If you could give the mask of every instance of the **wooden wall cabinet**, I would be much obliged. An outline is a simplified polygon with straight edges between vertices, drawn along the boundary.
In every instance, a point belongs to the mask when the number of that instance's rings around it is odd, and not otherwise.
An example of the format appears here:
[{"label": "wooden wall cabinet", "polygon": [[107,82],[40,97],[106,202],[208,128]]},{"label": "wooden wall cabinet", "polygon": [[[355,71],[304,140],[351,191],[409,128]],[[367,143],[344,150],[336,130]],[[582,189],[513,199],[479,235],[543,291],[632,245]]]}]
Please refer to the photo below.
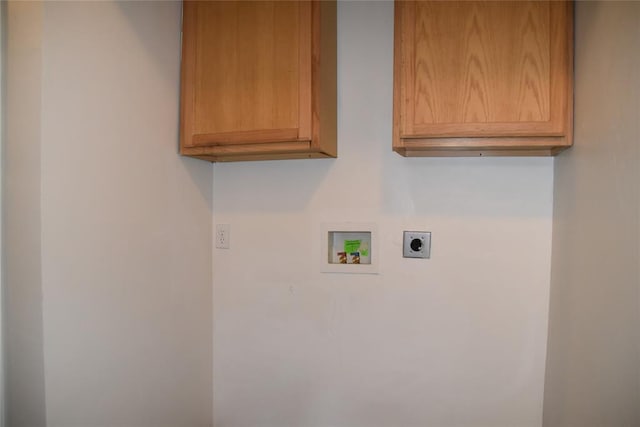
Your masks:
[{"label": "wooden wall cabinet", "polygon": [[393,150],[404,156],[554,155],[572,145],[573,95],[573,3],[567,1],[396,1],[395,10]]},{"label": "wooden wall cabinet", "polygon": [[336,124],[336,5],[334,1],[183,1],[180,154],[212,161],[229,161],[337,157]]}]

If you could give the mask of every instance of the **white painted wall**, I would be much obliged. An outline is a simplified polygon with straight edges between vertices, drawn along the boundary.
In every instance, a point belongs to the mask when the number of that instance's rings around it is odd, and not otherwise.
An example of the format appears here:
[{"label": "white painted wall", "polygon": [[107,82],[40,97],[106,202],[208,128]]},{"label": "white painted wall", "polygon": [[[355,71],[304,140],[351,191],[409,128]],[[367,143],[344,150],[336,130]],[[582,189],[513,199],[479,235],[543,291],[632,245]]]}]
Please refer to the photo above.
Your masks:
[{"label": "white painted wall", "polygon": [[[35,63],[20,63],[9,50],[9,63],[16,64],[16,75],[35,76],[32,91],[37,91],[38,105],[23,108],[9,99],[8,111],[13,111],[16,133],[34,157],[20,164],[17,152],[6,151],[5,163],[15,167],[5,169],[6,198],[14,194],[13,202],[33,200],[40,210],[32,213],[24,202],[10,205],[16,215],[34,213],[40,255],[18,252],[17,262],[8,264],[7,273],[35,270],[41,283],[41,310],[31,313],[41,317],[42,336],[40,354],[25,352],[22,357],[43,359],[47,427],[100,426],[210,426],[212,401],[211,227],[212,165],[177,155],[180,39],[180,4],[176,2],[46,2],[33,4],[41,10],[41,21],[35,23],[19,11],[30,6],[11,4],[19,14],[10,18],[9,30],[22,31],[16,24],[21,18],[33,26]],[[17,418],[26,416],[30,394],[14,394],[18,406],[9,408]],[[15,252],[23,243],[24,236],[7,232],[4,249]],[[25,332],[10,319],[8,346]],[[9,280],[8,290],[20,289],[23,283]],[[36,184],[31,189],[15,178],[25,178]],[[15,422],[8,425],[45,425]],[[24,139],[35,132],[33,140]]]},{"label": "white painted wall", "polygon": [[5,383],[6,391],[7,425],[13,427],[40,427],[46,425],[42,308],[41,241],[41,181],[40,162],[41,130],[42,4],[35,2],[8,2],[7,6],[6,89],[6,126],[3,144],[2,192],[3,206],[3,289],[6,372]]},{"label": "white painted wall", "polygon": [[2,228],[2,168],[2,147],[4,146],[5,132],[5,92],[4,88],[5,84],[5,59],[6,39],[5,35],[6,27],[5,23],[6,9],[5,1],[0,4],[0,108],[0,427],[5,427],[5,361],[4,330],[4,311],[3,260],[2,251],[3,245]]},{"label": "white painted wall", "polygon": [[[553,160],[548,158],[405,159],[391,152],[393,9],[391,2],[340,2],[338,12],[339,159],[331,160],[214,164],[214,222],[231,224],[231,250],[214,250],[214,410],[216,427],[235,426],[382,426],[541,426],[550,269]],[[379,276],[319,274],[320,222],[375,221],[379,227],[382,257]],[[412,260],[401,258],[402,230],[433,231],[432,260]]]},{"label": "white painted wall", "polygon": [[544,426],[640,426],[640,97],[640,2],[576,2],[575,103],[575,147],[557,157],[555,167],[555,188],[553,256],[548,358],[545,391]]}]

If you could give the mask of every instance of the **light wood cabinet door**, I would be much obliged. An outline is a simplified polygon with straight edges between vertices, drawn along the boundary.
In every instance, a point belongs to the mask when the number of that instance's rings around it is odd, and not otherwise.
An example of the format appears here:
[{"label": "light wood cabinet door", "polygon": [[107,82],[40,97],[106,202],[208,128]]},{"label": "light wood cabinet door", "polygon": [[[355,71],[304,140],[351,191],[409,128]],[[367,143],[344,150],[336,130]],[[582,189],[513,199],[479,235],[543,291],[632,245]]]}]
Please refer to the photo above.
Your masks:
[{"label": "light wood cabinet door", "polygon": [[315,1],[184,1],[183,16],[180,149],[182,154],[214,161],[229,161],[296,158],[335,157],[337,153],[336,140],[336,21],[335,2]]},{"label": "light wood cabinet door", "polygon": [[572,144],[572,85],[573,3],[564,1],[397,1],[395,5],[394,110],[393,149],[404,156],[507,155],[553,155]]}]

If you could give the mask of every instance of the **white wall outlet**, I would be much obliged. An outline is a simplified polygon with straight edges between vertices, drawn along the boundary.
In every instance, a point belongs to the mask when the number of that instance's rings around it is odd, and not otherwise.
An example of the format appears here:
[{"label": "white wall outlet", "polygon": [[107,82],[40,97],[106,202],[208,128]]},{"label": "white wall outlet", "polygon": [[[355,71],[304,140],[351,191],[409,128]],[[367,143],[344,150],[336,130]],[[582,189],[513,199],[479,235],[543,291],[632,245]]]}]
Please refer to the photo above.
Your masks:
[{"label": "white wall outlet", "polygon": [[225,249],[230,249],[230,224],[216,224],[216,248]]},{"label": "white wall outlet", "polygon": [[404,231],[403,240],[403,257],[408,258],[430,258],[431,232],[426,232]]}]

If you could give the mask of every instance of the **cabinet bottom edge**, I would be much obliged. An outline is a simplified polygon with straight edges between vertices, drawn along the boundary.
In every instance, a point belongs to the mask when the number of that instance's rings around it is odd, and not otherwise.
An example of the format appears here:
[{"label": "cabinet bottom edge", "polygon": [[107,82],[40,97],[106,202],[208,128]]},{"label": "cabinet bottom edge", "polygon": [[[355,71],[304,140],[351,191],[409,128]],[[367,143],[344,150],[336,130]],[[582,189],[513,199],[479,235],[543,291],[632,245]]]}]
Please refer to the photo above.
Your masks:
[{"label": "cabinet bottom edge", "polygon": [[196,158],[212,162],[234,162],[257,161],[282,160],[311,159],[324,159],[337,158],[337,155],[335,155],[319,152],[313,152],[309,153],[284,153],[262,154],[217,155],[198,155],[182,154],[182,156]]},{"label": "cabinet bottom edge", "polygon": [[417,148],[395,147],[394,151],[404,157],[499,157],[545,157],[554,156],[570,147],[571,146],[561,146],[559,147],[521,148],[514,149],[510,148],[475,148],[471,149],[461,148],[451,148],[447,149],[439,148]]}]

